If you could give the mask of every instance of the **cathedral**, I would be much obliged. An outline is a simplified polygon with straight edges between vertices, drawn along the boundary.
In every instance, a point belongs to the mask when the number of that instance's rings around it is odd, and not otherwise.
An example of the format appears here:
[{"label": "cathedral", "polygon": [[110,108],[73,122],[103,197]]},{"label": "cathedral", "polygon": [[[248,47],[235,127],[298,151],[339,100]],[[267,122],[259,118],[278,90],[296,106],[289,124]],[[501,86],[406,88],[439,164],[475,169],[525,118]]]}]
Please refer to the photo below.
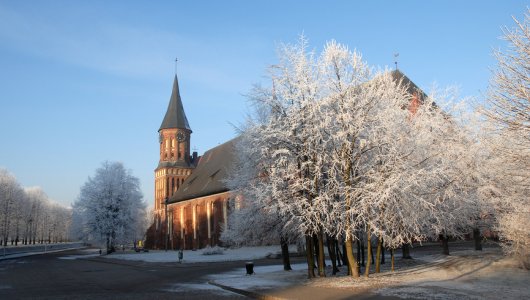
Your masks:
[{"label": "cathedral", "polygon": [[159,130],[159,145],[160,149],[158,166],[155,170],[155,221],[148,232],[146,244],[149,248],[170,249],[197,249],[221,244],[219,240],[222,226],[226,224],[231,196],[223,181],[229,167],[233,162],[234,149],[232,140],[206,151],[202,156],[198,157],[196,152],[190,153],[190,146],[192,135],[192,131],[186,116],[180,95],[177,75],[175,75],[172,91],[168,107]]},{"label": "cathedral", "polygon": [[[171,96],[167,110],[159,129],[159,162],[155,172],[155,195],[154,200],[155,220],[147,232],[146,247],[161,249],[199,249],[208,246],[221,245],[220,236],[223,226],[226,226],[230,207],[229,202],[235,200],[240,201],[236,195],[232,195],[224,182],[231,167],[235,162],[235,138],[207,151],[200,158],[196,152],[190,153],[190,146],[192,131],[186,116],[180,94],[177,75],[175,75]],[[412,96],[408,108],[414,114],[418,107],[427,96],[406,76],[398,70],[390,72],[394,80],[407,87],[407,92]]]}]

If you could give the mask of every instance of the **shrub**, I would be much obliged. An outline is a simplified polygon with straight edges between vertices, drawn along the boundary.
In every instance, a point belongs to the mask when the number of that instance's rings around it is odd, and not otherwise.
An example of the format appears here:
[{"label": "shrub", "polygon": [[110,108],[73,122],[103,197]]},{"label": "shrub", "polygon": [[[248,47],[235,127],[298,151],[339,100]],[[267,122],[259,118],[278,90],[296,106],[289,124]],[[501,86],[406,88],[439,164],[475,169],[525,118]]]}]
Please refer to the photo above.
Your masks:
[{"label": "shrub", "polygon": [[224,254],[224,248],[220,247],[216,245],[214,247],[210,247],[209,244],[204,250],[203,248],[202,255],[219,255]]}]

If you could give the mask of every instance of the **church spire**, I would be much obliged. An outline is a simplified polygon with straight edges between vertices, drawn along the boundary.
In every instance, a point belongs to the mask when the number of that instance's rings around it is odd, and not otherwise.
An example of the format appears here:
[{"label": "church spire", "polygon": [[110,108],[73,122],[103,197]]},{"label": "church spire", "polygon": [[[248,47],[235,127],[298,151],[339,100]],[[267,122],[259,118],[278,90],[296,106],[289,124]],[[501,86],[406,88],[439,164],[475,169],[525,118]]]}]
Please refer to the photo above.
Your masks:
[{"label": "church spire", "polygon": [[177,74],[175,75],[172,92],[170,100],[167,111],[164,118],[159,130],[173,128],[186,129],[192,132],[185,114],[182,102],[180,95]]}]

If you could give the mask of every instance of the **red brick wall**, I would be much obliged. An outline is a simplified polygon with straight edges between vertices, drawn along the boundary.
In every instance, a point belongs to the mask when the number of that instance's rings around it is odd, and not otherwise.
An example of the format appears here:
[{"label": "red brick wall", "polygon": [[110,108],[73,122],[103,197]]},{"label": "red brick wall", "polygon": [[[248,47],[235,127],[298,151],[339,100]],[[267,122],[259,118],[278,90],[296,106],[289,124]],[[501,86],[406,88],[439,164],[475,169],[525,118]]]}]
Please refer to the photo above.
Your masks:
[{"label": "red brick wall", "polygon": [[[173,231],[171,235],[173,239],[171,243],[173,249],[180,249],[181,246],[185,249],[198,249],[203,248],[209,245],[211,246],[220,245],[220,235],[222,231],[223,224],[225,223],[223,206],[227,206],[227,201],[230,201],[230,192],[225,192],[217,194],[172,204],[168,205],[168,211],[173,211]],[[210,207],[210,239],[208,236],[208,204]],[[193,211],[196,207],[195,232],[195,237],[194,234]],[[184,217],[181,223],[181,213],[182,209]],[[181,228],[184,232],[184,237],[181,237]]]}]

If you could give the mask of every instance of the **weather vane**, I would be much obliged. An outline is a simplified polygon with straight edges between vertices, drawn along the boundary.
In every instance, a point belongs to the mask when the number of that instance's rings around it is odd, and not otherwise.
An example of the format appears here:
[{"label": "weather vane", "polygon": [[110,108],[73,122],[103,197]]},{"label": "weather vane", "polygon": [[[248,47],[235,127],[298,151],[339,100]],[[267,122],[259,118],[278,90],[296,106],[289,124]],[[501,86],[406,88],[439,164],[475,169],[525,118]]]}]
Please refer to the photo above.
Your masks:
[{"label": "weather vane", "polygon": [[395,62],[394,60],[396,70],[398,70],[398,59],[399,53],[394,53],[394,58]]},{"label": "weather vane", "polygon": [[175,74],[177,74],[177,66],[178,58],[175,58]]}]

